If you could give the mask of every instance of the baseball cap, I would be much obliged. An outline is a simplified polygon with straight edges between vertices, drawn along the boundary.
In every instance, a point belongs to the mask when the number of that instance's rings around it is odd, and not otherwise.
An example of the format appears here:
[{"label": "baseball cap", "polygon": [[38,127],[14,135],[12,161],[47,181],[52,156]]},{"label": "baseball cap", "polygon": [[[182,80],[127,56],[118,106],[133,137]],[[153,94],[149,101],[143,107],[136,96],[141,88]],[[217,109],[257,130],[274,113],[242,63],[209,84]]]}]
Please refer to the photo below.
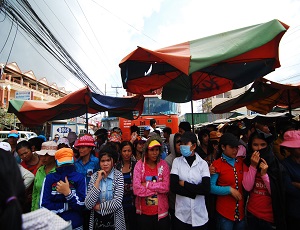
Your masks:
[{"label": "baseball cap", "polygon": [[240,145],[241,144],[237,138],[234,134],[230,133],[226,132],[228,133],[224,133],[221,137],[219,143],[222,145],[229,145],[233,147],[236,147]]},{"label": "baseball cap", "polygon": [[8,135],[8,139],[10,137],[19,138],[19,132],[16,130],[11,130]]},{"label": "baseball cap", "polygon": [[152,128],[150,126],[146,126],[144,129],[146,131],[148,131]]},{"label": "baseball cap", "polygon": [[284,140],[280,145],[285,147],[292,148],[300,148],[300,130],[289,130],[291,131],[286,131],[284,134]]},{"label": "baseball cap", "polygon": [[148,148],[149,149],[151,149],[155,147],[160,147],[161,146],[160,142],[156,140],[153,140],[149,143]]},{"label": "baseball cap", "polygon": [[51,156],[54,156],[57,150],[57,143],[53,141],[47,141],[42,143],[41,150],[35,152],[39,155],[43,155],[43,156],[47,154]]},{"label": "baseball cap", "polygon": [[74,162],[74,157],[73,159],[74,154],[72,149],[70,148],[62,148],[57,151],[56,151],[55,155],[55,159],[57,163],[58,166],[60,166],[64,164],[73,164]]}]

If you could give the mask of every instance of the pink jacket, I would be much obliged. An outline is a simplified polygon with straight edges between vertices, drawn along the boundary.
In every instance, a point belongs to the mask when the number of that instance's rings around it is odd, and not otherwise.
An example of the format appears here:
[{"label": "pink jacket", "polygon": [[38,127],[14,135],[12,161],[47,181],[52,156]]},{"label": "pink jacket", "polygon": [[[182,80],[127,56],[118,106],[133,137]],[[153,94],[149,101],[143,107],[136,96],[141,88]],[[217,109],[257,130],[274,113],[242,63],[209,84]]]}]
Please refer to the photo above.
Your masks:
[{"label": "pink jacket", "polygon": [[137,196],[135,200],[136,213],[142,215],[141,208],[141,198],[144,197],[151,196],[157,193],[158,201],[158,219],[165,218],[168,214],[168,207],[169,209],[168,200],[168,194],[170,186],[170,173],[168,165],[164,160],[160,160],[157,164],[158,172],[158,182],[147,182],[146,186],[143,186],[141,183],[145,182],[144,170],[145,166],[145,162],[143,162],[140,159],[136,164],[134,169],[133,186],[133,193]]}]

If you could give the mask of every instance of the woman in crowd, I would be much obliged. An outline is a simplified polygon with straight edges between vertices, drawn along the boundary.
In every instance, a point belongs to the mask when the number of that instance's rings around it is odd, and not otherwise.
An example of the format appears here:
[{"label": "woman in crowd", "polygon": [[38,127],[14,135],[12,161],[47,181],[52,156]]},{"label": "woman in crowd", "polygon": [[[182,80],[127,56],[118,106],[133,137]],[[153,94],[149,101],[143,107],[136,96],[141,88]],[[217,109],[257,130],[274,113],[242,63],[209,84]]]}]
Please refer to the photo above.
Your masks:
[{"label": "woman in crowd", "polygon": [[133,189],[134,193],[136,196],[135,204],[137,216],[137,221],[138,229],[148,230],[153,229],[164,230],[169,228],[168,203],[169,182],[170,176],[169,168],[166,162],[160,158],[162,151],[162,141],[158,135],[154,135],[147,140],[144,147],[144,153],[142,159],[137,162],[134,170]]},{"label": "woman in crowd", "polygon": [[146,141],[141,139],[139,140],[135,140],[133,146],[134,144],[134,155],[136,159],[136,161],[140,160],[142,158],[144,145]]},{"label": "woman in crowd", "polygon": [[122,230],[126,229],[123,207],[122,206],[122,202],[124,191],[124,181],[122,173],[118,170],[114,168],[114,156],[117,154],[115,149],[109,145],[105,145],[99,152],[100,167],[101,169],[93,174],[89,183],[87,194],[85,200],[85,204],[87,208],[91,211],[89,227],[90,230],[99,229],[111,229]]},{"label": "woman in crowd", "polygon": [[210,165],[215,158],[214,153],[215,152],[212,144],[210,141],[210,131],[207,129],[203,129],[199,131],[198,135],[198,139],[200,143],[196,150],[196,151],[200,156],[203,159]]},{"label": "woman in crowd", "polygon": [[295,230],[299,228],[300,220],[300,213],[298,210],[300,206],[300,130],[293,130],[289,131],[286,131],[283,137],[283,142],[279,145],[289,149],[290,155],[282,161],[283,166],[284,166],[287,173],[285,174],[284,181],[286,190],[287,206],[287,229],[291,230]]},{"label": "woman in crowd", "polygon": [[41,150],[36,152],[39,155],[42,166],[38,169],[34,180],[34,184],[33,188],[32,197],[31,211],[33,211],[39,209],[40,201],[40,194],[45,177],[50,173],[55,172],[56,170],[55,153],[57,150],[57,143],[53,141],[49,141],[42,143]]},{"label": "woman in crowd", "polygon": [[22,230],[22,210],[21,205],[24,200],[25,189],[19,168],[15,159],[10,152],[0,148],[0,179],[1,183],[0,192],[0,229],[7,229]]},{"label": "woman in crowd", "polygon": [[285,195],[283,189],[284,189],[282,177],[282,169],[277,158],[275,156],[272,151],[272,145],[273,139],[272,135],[261,130],[256,129],[249,137],[248,148],[249,152],[245,161],[243,184],[246,191],[249,192],[249,196],[247,204],[247,224],[249,230],[259,230],[278,229],[276,230],[286,229],[285,216]]},{"label": "woman in crowd", "polygon": [[[29,142],[25,140],[19,142],[16,147],[16,150],[18,154],[22,161],[20,164],[22,166],[26,169],[28,170],[35,175],[38,169],[41,165],[41,163],[40,159],[36,153],[37,152],[32,152],[32,148]],[[30,212],[32,204],[32,200],[33,184],[35,183],[30,183],[32,184],[28,187],[27,187],[25,191],[25,195],[26,199],[23,206],[23,212],[25,213]]]},{"label": "woman in crowd", "polygon": [[24,141],[19,142],[16,147],[16,150],[18,154],[22,161],[21,164],[22,166],[31,172],[35,175],[37,170],[41,164],[40,160],[38,156],[35,152],[32,152],[32,149],[30,144],[28,141],[24,140]]},{"label": "woman in crowd", "polygon": [[210,176],[208,164],[196,153],[197,142],[197,138],[194,133],[187,131],[182,134],[181,139],[180,151],[182,156],[174,159],[171,172],[171,191],[176,194],[175,207],[175,219],[174,228],[180,230],[196,229],[201,230],[207,229],[208,214],[205,202],[205,195],[208,195],[210,191]]},{"label": "woman in crowd", "polygon": [[[95,147],[94,139],[91,135],[87,134],[81,136],[78,140],[74,145],[78,150],[79,152],[79,158],[75,161],[75,165],[76,171],[82,174],[86,179],[86,186],[88,187],[89,182],[92,174],[98,171],[99,169],[99,160],[98,158],[94,156],[93,152]],[[83,213],[84,225],[84,229],[87,229],[89,225],[90,210],[86,209]]]},{"label": "woman in crowd", "polygon": [[[179,133],[175,133],[177,134],[172,134],[171,133],[169,143],[170,141],[170,149],[171,153],[167,156],[165,160],[167,163],[169,167],[170,171],[171,171],[173,162],[176,157],[180,157],[181,155],[180,151],[181,139],[181,134]],[[175,225],[175,202],[176,194],[171,191],[169,193],[169,211],[171,223],[171,229],[174,229]]]},{"label": "woman in crowd", "polygon": [[132,185],[133,179],[133,174],[136,161],[133,155],[133,146],[131,142],[129,141],[123,141],[120,146],[121,150],[119,161],[116,166],[116,170],[117,169],[122,172],[124,180],[124,192],[123,199],[122,203],[124,211],[126,226],[127,230],[137,229],[136,228],[136,212],[134,203],[133,184]]},{"label": "woman in crowd", "polygon": [[221,157],[211,163],[214,168],[214,172],[211,176],[211,193],[216,195],[216,229],[223,230],[244,230],[246,226],[245,227],[244,212],[244,204],[242,180],[243,180],[243,160],[237,157],[239,142],[237,138],[233,134],[229,133],[224,133],[221,137],[219,143],[219,152],[222,152]]}]

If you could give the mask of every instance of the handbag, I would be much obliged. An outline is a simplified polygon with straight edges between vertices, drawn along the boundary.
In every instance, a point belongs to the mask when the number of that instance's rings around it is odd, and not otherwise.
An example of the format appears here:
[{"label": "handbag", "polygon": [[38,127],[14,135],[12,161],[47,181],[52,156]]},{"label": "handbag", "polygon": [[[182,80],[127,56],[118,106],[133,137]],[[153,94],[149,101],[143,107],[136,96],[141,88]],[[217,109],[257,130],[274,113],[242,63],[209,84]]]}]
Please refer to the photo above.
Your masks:
[{"label": "handbag", "polygon": [[94,230],[104,229],[107,230],[114,230],[115,228],[115,213],[108,214],[106,215],[102,215],[95,211],[94,214]]}]

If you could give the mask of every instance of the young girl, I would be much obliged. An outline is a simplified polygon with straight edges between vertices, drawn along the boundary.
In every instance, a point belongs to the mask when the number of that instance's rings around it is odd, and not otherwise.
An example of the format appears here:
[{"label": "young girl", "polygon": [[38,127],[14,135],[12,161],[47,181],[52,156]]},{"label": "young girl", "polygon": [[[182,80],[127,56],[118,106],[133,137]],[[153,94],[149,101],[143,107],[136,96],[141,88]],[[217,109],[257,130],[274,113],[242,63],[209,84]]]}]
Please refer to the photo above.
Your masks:
[{"label": "young girl", "polygon": [[180,151],[182,156],[175,158],[172,165],[171,176],[171,191],[176,194],[175,207],[175,212],[174,229],[183,230],[195,229],[199,230],[203,230],[207,229],[208,215],[205,202],[205,195],[208,195],[210,191],[210,175],[207,163],[196,153],[197,141],[196,135],[192,132],[187,131],[182,134],[181,138]]},{"label": "young girl", "polygon": [[124,192],[123,199],[122,203],[124,211],[126,226],[127,230],[137,229],[136,228],[136,212],[134,202],[133,186],[132,181],[133,183],[133,173],[136,162],[136,161],[133,155],[133,146],[131,142],[129,141],[123,141],[120,146],[121,148],[121,152],[119,161],[117,165],[116,164],[116,169],[120,170],[122,172],[124,180]]},{"label": "young girl", "polygon": [[222,152],[221,157],[214,161],[213,161],[212,165],[214,168],[215,173],[211,175],[211,193],[216,195],[216,211],[217,229],[228,230],[245,230],[244,211],[244,205],[242,181],[243,177],[243,160],[237,157],[239,142],[237,138],[233,134],[229,133],[224,133],[220,139],[219,144],[219,152]]},{"label": "young girl", "polygon": [[282,174],[281,166],[272,151],[272,144],[273,139],[272,135],[263,132],[259,130],[257,130],[250,135],[248,145],[249,153],[245,161],[243,184],[245,190],[249,192],[249,196],[247,204],[247,219],[248,229],[251,230],[286,229],[285,216],[285,207]]},{"label": "young girl", "polygon": [[137,217],[138,229],[148,230],[153,229],[169,229],[168,202],[168,198],[170,174],[169,168],[166,162],[160,159],[160,156],[162,152],[162,141],[158,135],[151,136],[145,144],[143,158],[137,162],[134,170],[133,189],[134,193],[137,197],[135,202]]},{"label": "young girl", "polygon": [[99,151],[100,167],[102,169],[94,173],[91,177],[88,188],[87,195],[85,199],[85,204],[87,208],[91,211],[89,227],[90,230],[99,229],[111,229],[122,230],[126,228],[123,209],[122,205],[122,201],[124,192],[124,181],[122,173],[118,170],[114,168],[114,158],[117,153],[113,147],[109,145],[106,145]]}]

